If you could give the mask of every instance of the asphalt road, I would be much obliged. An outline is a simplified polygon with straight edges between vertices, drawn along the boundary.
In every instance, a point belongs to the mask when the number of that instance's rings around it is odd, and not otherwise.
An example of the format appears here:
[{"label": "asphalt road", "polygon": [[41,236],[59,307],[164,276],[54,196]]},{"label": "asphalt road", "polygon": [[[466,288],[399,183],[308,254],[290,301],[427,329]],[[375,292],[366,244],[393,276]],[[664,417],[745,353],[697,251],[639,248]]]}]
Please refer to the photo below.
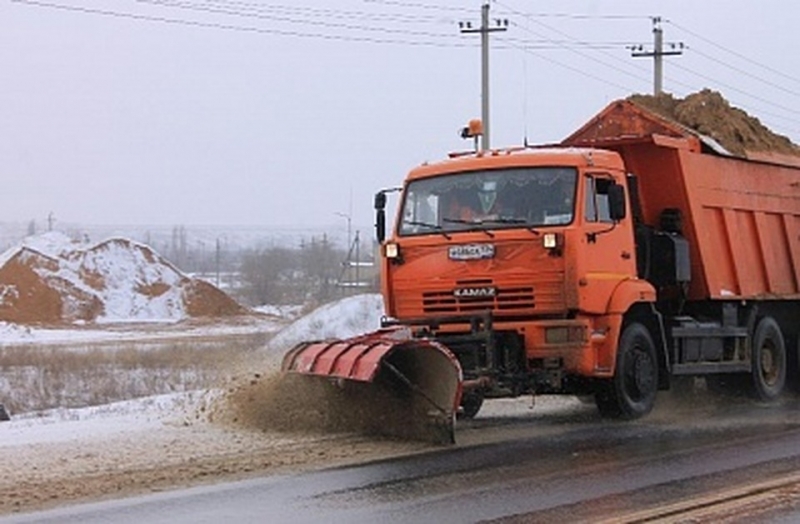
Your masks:
[{"label": "asphalt road", "polygon": [[689,399],[679,404],[660,398],[658,410],[643,420],[625,423],[601,421],[590,406],[535,417],[526,415],[480,418],[458,426],[459,444],[416,456],[288,476],[271,477],[175,491],[127,499],[75,506],[44,512],[0,518],[0,523],[21,522],[209,523],[232,522],[394,522],[473,522],[489,520],[516,522],[598,520],[623,515],[800,471],[800,401],[794,398],[776,406],[765,406],[742,400],[708,402],[704,399]]}]

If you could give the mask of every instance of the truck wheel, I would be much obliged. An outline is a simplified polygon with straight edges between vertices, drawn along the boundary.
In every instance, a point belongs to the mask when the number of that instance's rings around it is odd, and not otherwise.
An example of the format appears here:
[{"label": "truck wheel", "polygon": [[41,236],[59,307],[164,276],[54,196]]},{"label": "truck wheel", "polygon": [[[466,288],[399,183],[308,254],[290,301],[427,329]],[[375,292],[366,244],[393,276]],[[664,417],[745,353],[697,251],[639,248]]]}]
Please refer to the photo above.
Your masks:
[{"label": "truck wheel", "polygon": [[612,418],[633,419],[646,415],[653,408],[658,387],[658,367],[654,344],[648,331],[641,323],[631,323],[624,330],[620,338],[614,378],[603,383],[594,398],[601,416]]},{"label": "truck wheel", "polygon": [[475,391],[466,392],[462,397],[459,410],[456,417],[463,419],[471,419],[475,417],[481,409],[484,399],[484,395],[482,391],[478,390],[473,390]]},{"label": "truck wheel", "polygon": [[759,321],[754,334],[752,348],[752,369],[753,387],[756,398],[763,401],[771,401],[776,399],[782,394],[786,381],[786,371],[787,363],[785,343],[778,323],[771,317],[765,317]]}]

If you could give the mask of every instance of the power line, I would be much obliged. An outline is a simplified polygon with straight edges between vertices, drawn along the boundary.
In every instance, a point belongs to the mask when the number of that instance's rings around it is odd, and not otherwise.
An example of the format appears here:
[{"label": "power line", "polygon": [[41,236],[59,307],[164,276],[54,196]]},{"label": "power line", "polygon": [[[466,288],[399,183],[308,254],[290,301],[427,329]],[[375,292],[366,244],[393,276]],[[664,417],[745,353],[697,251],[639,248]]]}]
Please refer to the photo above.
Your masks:
[{"label": "power line", "polygon": [[513,42],[517,44],[540,49],[566,49],[572,47],[594,50],[599,49],[618,49],[630,44],[630,41],[601,41],[593,42],[589,41],[567,40],[559,40],[542,38],[540,39],[523,39],[512,37],[503,37],[506,42]]},{"label": "power line", "polygon": [[[648,80],[646,80],[634,73],[624,70],[606,62],[598,60],[594,57],[590,56],[579,48],[564,46],[558,46],[566,50],[583,57],[615,70],[621,73],[631,77],[637,80],[648,82]],[[511,24],[515,27],[517,27],[536,36],[543,37],[549,41],[553,41],[545,36],[535,32],[519,24],[512,21]]]},{"label": "power line", "polygon": [[588,14],[555,13],[525,13],[525,16],[528,16],[540,18],[556,18],[582,20],[592,20],[596,19],[607,20],[635,20],[648,19],[651,17],[644,15],[616,15],[610,14],[606,15]]},{"label": "power line", "polygon": [[357,18],[370,20],[389,21],[395,23],[428,23],[444,25],[451,25],[455,22],[455,18],[444,18],[440,16],[396,13],[376,13],[354,10],[347,10],[301,6],[295,6],[276,4],[268,4],[231,0],[205,0],[205,4],[213,4],[225,6],[231,9],[237,9],[241,11],[272,12],[280,12],[298,14],[316,17],[339,18]]},{"label": "power line", "polygon": [[404,7],[409,7],[430,10],[450,12],[473,13],[472,9],[468,8],[447,6],[443,6],[418,2],[412,2],[397,0],[364,0],[365,3],[371,3],[391,6]]},{"label": "power line", "polygon": [[759,76],[715,58],[701,51],[694,47],[690,47],[691,51],[711,61],[728,68],[738,73],[753,79],[764,84],[791,95],[800,97],[800,93],[797,92],[763,78]]},{"label": "power line", "polygon": [[[686,67],[676,65],[678,68],[706,79],[749,97],[762,102],[795,113],[799,112],[773,103],[763,98],[749,93],[743,90],[722,84],[720,84],[710,77],[697,73]],[[539,21],[528,18],[530,21],[568,38],[573,38],[564,32],[549,26]],[[795,123],[799,123],[797,120],[789,118],[784,115],[780,115],[766,111],[757,111],[757,113],[768,115]],[[693,91],[698,90],[689,84],[674,79],[670,81],[676,85],[680,85]],[[526,18],[530,15],[518,11],[508,6],[504,6],[513,13]],[[577,50],[572,51],[578,54],[591,59],[587,54]],[[600,51],[600,53],[616,60],[618,58],[608,53]],[[639,79],[640,78],[618,68],[614,69]],[[615,85],[619,87],[618,84],[602,80],[605,84]],[[554,60],[547,60],[559,65],[563,65]],[[569,68],[579,72],[586,73],[582,70],[578,70],[574,68]],[[584,75],[589,76],[597,80],[599,78],[593,75]],[[522,29],[532,33],[533,32],[524,27]],[[497,3],[504,5],[501,1]],[[589,48],[586,50],[593,50]],[[609,64],[602,64],[607,66]],[[677,25],[672,23],[673,26]]]},{"label": "power line", "polygon": [[408,45],[422,47],[461,48],[475,48],[475,44],[454,42],[442,42],[428,41],[416,39],[410,40],[383,38],[337,34],[314,33],[301,31],[228,24],[201,21],[125,12],[79,6],[68,4],[59,4],[38,0],[10,0],[11,2],[36,7],[70,12],[105,16],[115,18],[193,27],[199,28],[214,29],[279,36],[363,43],[378,44]]},{"label": "power line", "polygon": [[723,83],[711,77],[675,63],[673,66],[677,68],[704,79],[714,82],[718,85],[730,90],[736,92],[773,107],[796,114],[800,115],[800,111],[778,104],[757,95],[754,95],[744,90],[734,87],[729,84]]},{"label": "power line", "polygon": [[665,22],[691,35],[696,38],[705,42],[721,50],[739,58],[751,64],[771,72],[789,80],[800,83],[800,78],[789,75],[781,71],[766,65],[758,61],[752,59],[740,53],[718,44],[696,32],[693,31],[668,19],[664,19]]},{"label": "power line", "polygon": [[536,53],[527,48],[516,45],[511,46],[523,52],[531,55],[554,64],[558,66],[572,71],[605,84],[627,91],[633,91],[630,87],[619,84],[602,77],[590,73],[584,69],[572,66],[551,58],[539,53]]},{"label": "power line", "polygon": [[211,7],[206,7],[195,2],[167,0],[133,0],[138,3],[171,7],[192,11],[248,18],[293,24],[316,26],[335,29],[340,29],[382,33],[450,39],[454,38],[452,34],[447,34],[382,27],[356,25],[344,23],[292,18],[286,16],[272,15],[259,12],[249,12],[223,8]]},{"label": "power line", "polygon": [[[549,58],[537,53],[533,53],[527,49],[522,49],[527,53],[532,54],[548,61],[560,67],[574,71],[582,75],[600,82],[629,91],[635,92],[636,91],[596,75],[589,74],[587,71],[566,65],[556,60]],[[752,114],[759,114],[763,116],[768,116],[796,124],[800,122],[795,119],[768,111],[760,110],[756,111],[748,109]],[[530,20],[538,25],[571,39],[570,35],[549,26],[539,21]],[[698,88],[686,83],[672,78],[671,83],[686,88],[691,92],[697,91]],[[525,17],[526,13],[521,13],[510,7],[511,12]],[[597,51],[616,60],[618,58],[606,52]],[[733,90],[744,93],[747,96],[753,96],[746,92],[734,88]],[[580,55],[592,59],[585,53],[574,51]],[[678,67],[693,74],[694,72],[684,67]],[[531,33],[536,34],[524,27],[518,26]],[[759,97],[754,97],[757,99],[769,103],[769,102]],[[797,130],[786,130],[792,133],[797,133]],[[630,76],[635,76],[625,71],[621,71]],[[779,129],[784,126],[772,126]],[[521,48],[517,44],[512,47]],[[747,108],[747,104],[741,107]],[[593,50],[591,47],[586,50]],[[634,78],[642,79],[639,76]],[[614,69],[619,71],[619,67]],[[712,78],[704,77],[710,80]]]}]

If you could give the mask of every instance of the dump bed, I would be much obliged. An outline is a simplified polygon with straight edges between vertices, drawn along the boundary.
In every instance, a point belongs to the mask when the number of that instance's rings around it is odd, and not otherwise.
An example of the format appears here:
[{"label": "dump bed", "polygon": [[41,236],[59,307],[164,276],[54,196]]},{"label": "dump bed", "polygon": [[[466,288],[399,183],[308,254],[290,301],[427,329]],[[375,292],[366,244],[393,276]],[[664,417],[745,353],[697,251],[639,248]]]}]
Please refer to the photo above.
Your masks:
[{"label": "dump bed", "polygon": [[642,214],[646,224],[657,227],[665,210],[679,209],[681,220],[680,229],[690,242],[692,278],[689,299],[787,299],[800,297],[800,167],[790,164],[787,158],[761,154],[758,161],[729,156],[716,142],[627,101],[618,101],[613,103],[564,141],[565,145],[588,146],[614,150],[621,154],[628,172],[638,177]]}]

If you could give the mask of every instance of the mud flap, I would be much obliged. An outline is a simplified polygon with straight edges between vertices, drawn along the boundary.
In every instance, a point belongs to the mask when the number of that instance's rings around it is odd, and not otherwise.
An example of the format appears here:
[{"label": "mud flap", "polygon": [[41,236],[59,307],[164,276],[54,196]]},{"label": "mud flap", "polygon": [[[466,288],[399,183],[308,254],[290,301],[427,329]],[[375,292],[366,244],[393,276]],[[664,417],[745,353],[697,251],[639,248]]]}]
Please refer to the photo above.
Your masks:
[{"label": "mud flap", "polygon": [[462,373],[458,361],[448,349],[435,341],[411,338],[409,331],[400,327],[382,330],[352,339],[301,343],[285,355],[282,368],[285,374],[306,376],[310,380],[327,381],[324,403],[332,418],[328,423],[335,428],[415,440],[429,441],[439,443],[454,443],[455,416],[461,397]]}]

